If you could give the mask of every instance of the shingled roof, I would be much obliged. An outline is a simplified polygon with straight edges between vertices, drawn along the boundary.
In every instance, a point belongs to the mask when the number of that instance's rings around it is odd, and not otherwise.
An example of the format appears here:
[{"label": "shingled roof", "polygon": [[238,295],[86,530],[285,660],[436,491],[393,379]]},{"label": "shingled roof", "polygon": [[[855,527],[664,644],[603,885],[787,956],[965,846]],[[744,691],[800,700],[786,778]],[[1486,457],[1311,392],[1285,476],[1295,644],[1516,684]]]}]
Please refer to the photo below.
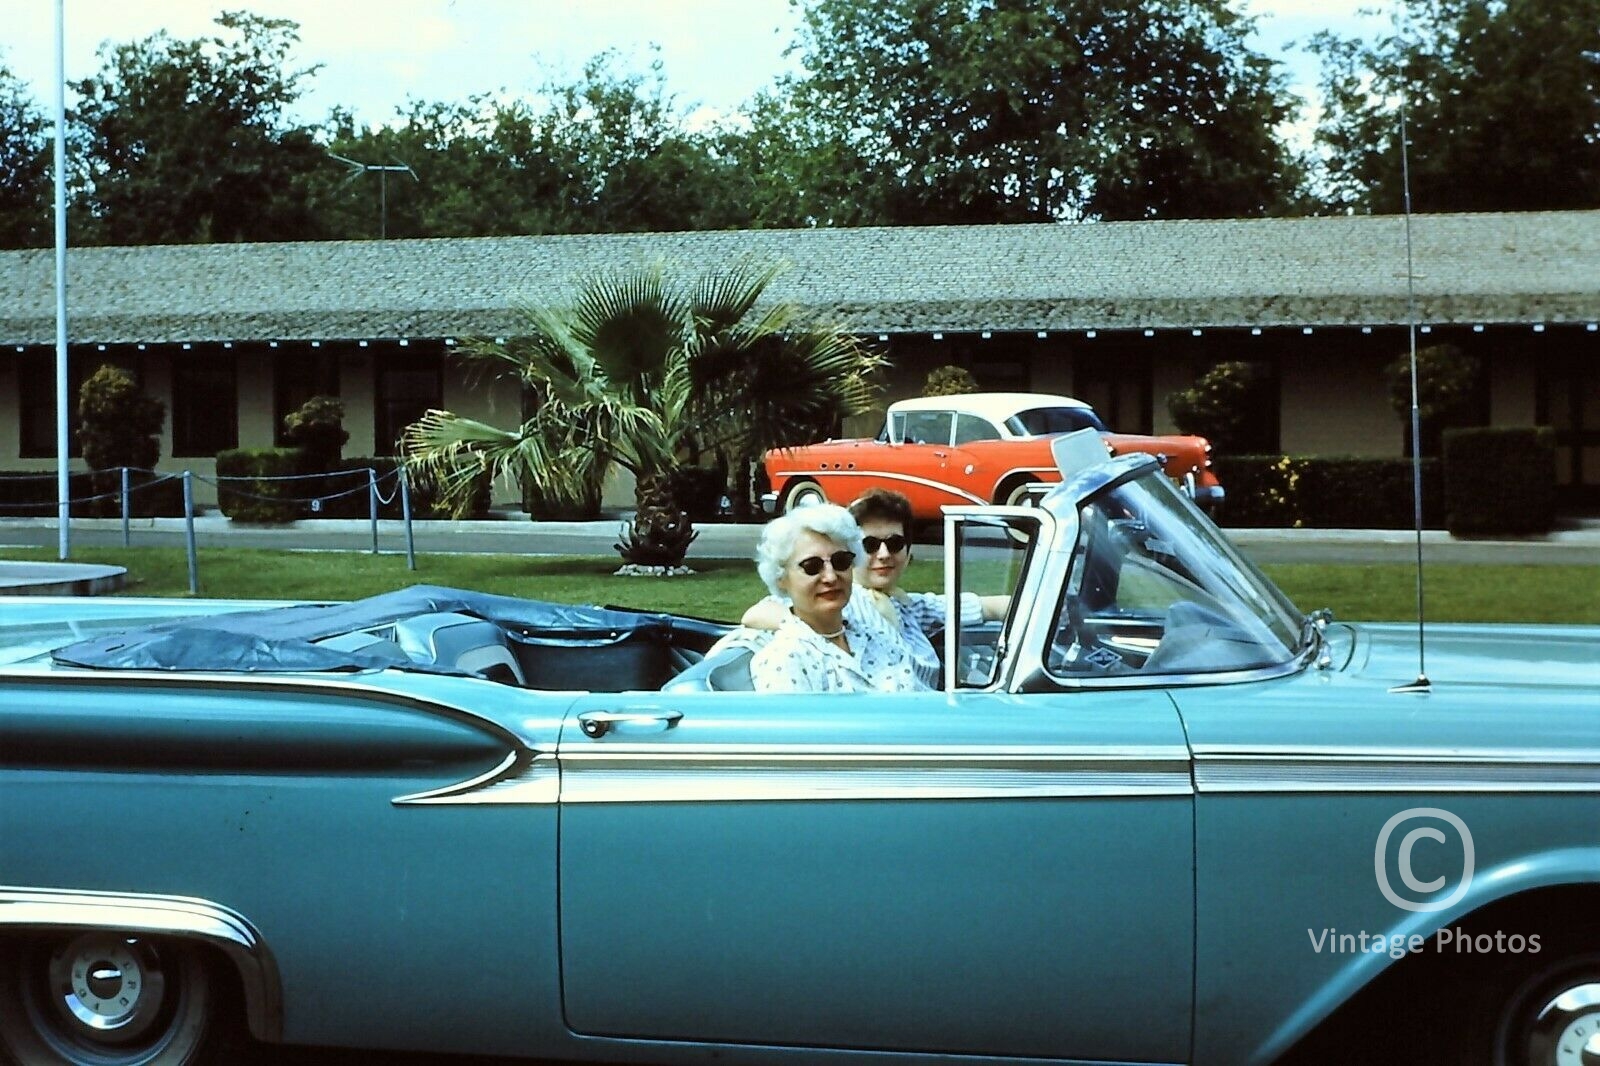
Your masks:
[{"label": "shingled roof", "polygon": [[[1282,219],[744,231],[73,249],[69,254],[69,321],[75,341],[105,343],[459,336],[516,332],[516,304],[559,301],[584,274],[661,259],[696,272],[748,255],[788,265],[770,292],[861,333],[1394,324],[1406,321],[1404,221],[1395,215]],[[1600,317],[1600,211],[1416,216],[1413,220],[1419,318],[1428,323],[1588,322]],[[0,251],[0,344],[49,344],[54,338],[53,252]]]}]

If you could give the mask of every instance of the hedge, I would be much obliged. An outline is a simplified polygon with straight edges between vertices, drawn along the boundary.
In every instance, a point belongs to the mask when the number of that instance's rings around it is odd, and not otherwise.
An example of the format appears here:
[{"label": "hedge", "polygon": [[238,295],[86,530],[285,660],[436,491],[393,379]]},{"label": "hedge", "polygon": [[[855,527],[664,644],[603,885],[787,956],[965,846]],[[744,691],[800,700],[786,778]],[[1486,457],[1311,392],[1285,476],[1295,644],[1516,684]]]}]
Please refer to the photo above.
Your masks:
[{"label": "hedge", "polygon": [[[1214,469],[1227,495],[1215,516],[1224,526],[1239,527],[1406,529],[1413,527],[1412,465],[1409,459],[1344,457],[1232,456],[1216,458]],[[1423,526],[1437,528],[1443,517],[1440,459],[1423,459]]]},{"label": "hedge", "polygon": [[[57,480],[54,474],[42,474],[36,471],[0,471],[0,517],[55,517],[57,513]],[[118,494],[99,500],[88,499],[103,493],[120,493],[121,479],[120,469],[94,472],[73,472],[69,474],[70,513],[75,517],[121,517],[121,502]],[[183,516],[182,480],[176,477],[160,481],[165,475],[134,471],[130,475],[130,515],[134,517],[160,517]]]},{"label": "hedge", "polygon": [[[300,517],[303,505],[298,501],[303,494],[301,481],[293,475],[304,473],[305,455],[300,449],[286,448],[226,449],[216,455],[218,508],[233,521],[280,523],[293,521]],[[258,478],[262,480],[230,481],[237,478]]]},{"label": "hedge", "polygon": [[1554,435],[1549,427],[1489,427],[1449,429],[1443,435],[1445,474],[1444,496],[1447,528],[1455,535],[1548,533],[1554,523],[1556,495]]},{"label": "hedge", "polygon": [[[308,518],[367,518],[370,514],[368,467],[376,473],[380,495],[379,518],[403,518],[403,509],[394,472],[402,461],[392,456],[345,458],[340,460],[341,470],[330,476],[306,479],[301,495],[308,497],[335,497],[323,499],[318,510],[307,513]],[[448,511],[439,506],[430,486],[412,481],[410,488],[413,520],[452,518]],[[488,515],[491,502],[491,479],[485,473],[480,480],[465,518],[480,519]]]}]

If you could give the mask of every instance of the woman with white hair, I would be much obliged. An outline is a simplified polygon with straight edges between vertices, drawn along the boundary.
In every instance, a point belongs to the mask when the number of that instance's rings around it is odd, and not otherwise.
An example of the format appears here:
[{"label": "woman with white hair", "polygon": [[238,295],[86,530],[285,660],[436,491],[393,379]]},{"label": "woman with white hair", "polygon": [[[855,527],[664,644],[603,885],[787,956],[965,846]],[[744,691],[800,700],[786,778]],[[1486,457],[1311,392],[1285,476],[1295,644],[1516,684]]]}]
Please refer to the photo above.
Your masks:
[{"label": "woman with white hair", "polygon": [[772,595],[788,601],[788,610],[768,643],[752,657],[750,669],[756,691],[894,692],[922,688],[914,674],[911,656],[900,633],[886,624],[868,617],[847,622],[844,616],[853,591],[853,566],[863,553],[861,528],[847,510],[831,503],[801,508],[767,524],[756,551],[758,571]]}]

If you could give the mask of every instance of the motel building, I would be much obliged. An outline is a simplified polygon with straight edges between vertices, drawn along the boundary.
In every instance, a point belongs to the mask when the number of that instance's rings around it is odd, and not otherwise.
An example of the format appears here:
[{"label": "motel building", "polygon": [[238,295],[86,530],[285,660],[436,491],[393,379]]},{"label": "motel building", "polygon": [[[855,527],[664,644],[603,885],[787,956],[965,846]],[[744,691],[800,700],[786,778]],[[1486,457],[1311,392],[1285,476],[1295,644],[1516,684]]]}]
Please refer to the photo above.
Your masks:
[{"label": "motel building", "polygon": [[[1406,434],[1387,398],[1385,366],[1407,349],[1406,225],[1395,215],[1282,219],[744,231],[71,249],[67,266],[72,389],[103,360],[126,366],[167,409],[159,469],[212,476],[218,450],[280,444],[282,417],[314,394],[338,395],[346,406],[347,456],[392,454],[403,427],[434,406],[511,428],[523,417],[518,384],[490,378],[451,355],[463,338],[517,333],[519,306],[561,303],[584,276],[659,261],[690,276],[747,257],[785,265],[769,292],[865,338],[893,360],[883,403],[918,394],[929,369],[950,363],[969,369],[984,389],[1064,393],[1091,402],[1114,430],[1171,432],[1166,397],[1221,360],[1260,361],[1276,374],[1279,452],[1300,455],[1401,456]],[[1600,211],[1415,216],[1411,222],[1418,345],[1449,343],[1485,358],[1484,425],[1555,427],[1563,511],[1600,509]],[[55,311],[53,251],[0,251],[0,471],[48,472],[55,464]],[[875,433],[879,417],[853,418],[846,432]],[[608,503],[631,501],[631,485],[610,486]]]}]

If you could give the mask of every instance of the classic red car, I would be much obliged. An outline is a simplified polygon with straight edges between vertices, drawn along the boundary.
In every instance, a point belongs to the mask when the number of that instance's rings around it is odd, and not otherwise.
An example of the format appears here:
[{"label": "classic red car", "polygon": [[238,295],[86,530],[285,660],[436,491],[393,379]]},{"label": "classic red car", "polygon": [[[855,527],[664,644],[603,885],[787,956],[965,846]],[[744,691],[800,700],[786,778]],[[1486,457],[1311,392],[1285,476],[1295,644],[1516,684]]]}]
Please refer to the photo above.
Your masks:
[{"label": "classic red car", "polygon": [[1209,508],[1223,500],[1224,492],[1211,468],[1210,444],[1200,436],[1117,434],[1107,429],[1089,405],[1070,397],[1028,393],[977,393],[903,400],[890,405],[885,426],[875,439],[845,439],[768,452],[764,460],[772,491],[762,497],[769,514],[824,500],[845,504],[872,487],[890,488],[906,494],[918,519],[938,519],[942,505],[1017,503],[1026,500],[1032,485],[1061,481],[1049,449],[1052,436],[1092,427],[1101,434],[1111,455],[1140,451],[1160,456],[1169,477],[1191,489],[1196,501]]}]

